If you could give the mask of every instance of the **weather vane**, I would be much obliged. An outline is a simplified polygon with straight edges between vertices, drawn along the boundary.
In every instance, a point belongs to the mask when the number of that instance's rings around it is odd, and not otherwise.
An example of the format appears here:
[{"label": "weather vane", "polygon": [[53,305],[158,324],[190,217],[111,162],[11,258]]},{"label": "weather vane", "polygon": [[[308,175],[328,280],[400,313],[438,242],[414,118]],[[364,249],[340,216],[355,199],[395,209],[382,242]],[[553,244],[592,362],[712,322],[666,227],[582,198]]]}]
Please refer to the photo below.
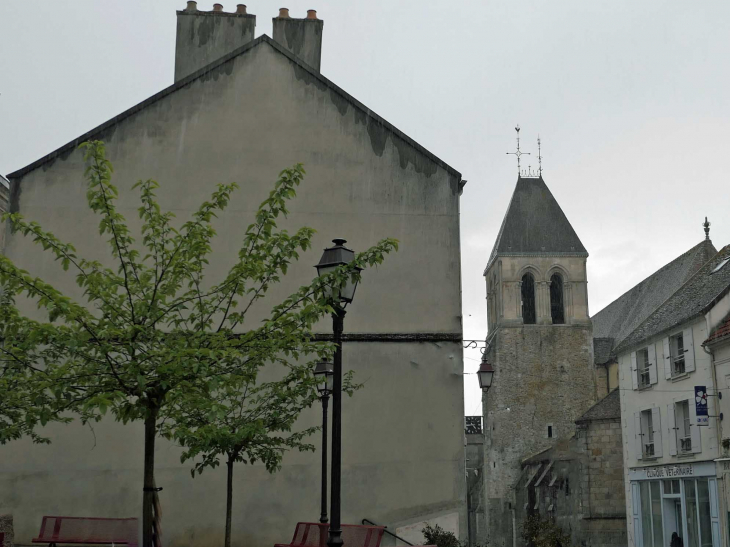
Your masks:
[{"label": "weather vane", "polygon": [[521,155],[530,155],[530,153],[521,152],[520,147],[520,138],[519,136],[520,128],[518,124],[515,128],[517,135],[517,147],[516,152],[509,152],[505,154],[510,155],[515,155],[517,159],[518,175],[519,176],[521,175],[521,171],[520,162]]},{"label": "weather vane", "polygon": [[710,228],[711,223],[708,221],[707,217],[705,217],[705,221],[703,224],[704,229],[706,236],[706,240],[709,240],[709,236]]},{"label": "weather vane", "polygon": [[539,168],[538,170],[540,178],[542,178],[542,169],[541,162],[542,158],[541,153],[541,140],[538,134],[537,145],[538,143],[538,156]]}]

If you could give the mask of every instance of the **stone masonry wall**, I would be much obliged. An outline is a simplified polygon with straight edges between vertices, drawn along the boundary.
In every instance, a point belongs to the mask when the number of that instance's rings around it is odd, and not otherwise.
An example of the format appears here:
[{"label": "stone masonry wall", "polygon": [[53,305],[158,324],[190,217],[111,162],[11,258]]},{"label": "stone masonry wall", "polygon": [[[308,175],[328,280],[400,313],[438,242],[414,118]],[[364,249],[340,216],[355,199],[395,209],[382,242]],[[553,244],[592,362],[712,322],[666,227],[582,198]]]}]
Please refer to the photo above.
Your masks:
[{"label": "stone masonry wall", "polygon": [[[513,514],[515,501],[514,487],[521,473],[521,461],[553,446],[558,440],[571,438],[575,431],[575,422],[596,400],[596,375],[592,360],[592,331],[590,326],[555,326],[529,325],[516,327],[500,327],[495,334],[487,356],[495,369],[493,386],[484,397],[485,435],[485,477],[489,538],[494,546],[511,545]],[[552,428],[553,438],[548,438],[548,425]]]},{"label": "stone masonry wall", "polygon": [[13,531],[13,515],[0,515],[0,547],[13,547],[13,540],[14,536]]},{"label": "stone masonry wall", "polygon": [[589,491],[588,508],[588,517],[625,517],[625,503],[621,424],[619,419],[590,422],[585,429],[585,450],[587,457],[587,471],[582,487]]},{"label": "stone masonry wall", "polygon": [[515,521],[517,529],[518,545],[524,544],[520,537],[524,521],[528,515],[537,514],[544,519],[554,520],[571,538],[571,544],[575,547],[624,547],[627,543],[622,467],[620,418],[608,420],[599,420],[580,424],[574,437],[539,455],[523,465],[523,471],[515,489],[516,495],[516,510]]}]

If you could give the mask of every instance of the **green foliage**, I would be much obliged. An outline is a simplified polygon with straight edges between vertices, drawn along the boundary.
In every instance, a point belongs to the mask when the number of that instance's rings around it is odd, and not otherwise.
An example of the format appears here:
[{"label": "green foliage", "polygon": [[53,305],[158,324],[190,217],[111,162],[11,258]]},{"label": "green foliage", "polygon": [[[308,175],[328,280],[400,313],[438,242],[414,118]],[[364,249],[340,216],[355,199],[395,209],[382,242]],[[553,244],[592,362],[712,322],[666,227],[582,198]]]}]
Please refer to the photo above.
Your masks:
[{"label": "green foliage", "polygon": [[570,547],[571,543],[570,534],[566,533],[551,519],[547,518],[543,519],[537,514],[528,516],[523,525],[521,536],[530,547]]},{"label": "green foliage", "polygon": [[429,523],[422,530],[425,540],[425,545],[434,545],[437,547],[465,547],[452,532],[446,531],[437,524],[432,527]]},{"label": "green foliage", "polygon": [[[287,204],[306,173],[300,164],[282,171],[267,199],[259,207],[254,222],[246,228],[236,262],[222,280],[208,280],[205,275],[215,231],[213,221],[226,209],[237,184],[220,184],[189,220],[176,228],[174,213],[161,211],[156,199],[157,181],[139,181],[135,186],[140,193],[141,245],[136,242],[116,204],[118,190],[112,183],[112,167],[101,141],[84,143],[89,208],[99,216],[99,234],[107,239],[116,268],[78,256],[75,248],[17,213],[3,215],[14,231],[30,238],[54,256],[64,270],[73,270],[85,301],[79,304],[49,283],[16,266],[9,258],[0,255],[0,283],[5,301],[0,314],[0,365],[0,442],[29,434],[41,442],[34,429],[50,420],[67,421],[67,410],[77,413],[83,421],[98,420],[106,413],[123,422],[148,418],[173,423],[187,408],[200,408],[191,417],[214,414],[222,418],[232,410],[230,397],[234,388],[255,385],[261,367],[278,368],[281,383],[260,386],[250,392],[252,405],[287,396],[311,405],[311,361],[329,356],[332,345],[314,341],[311,328],[334,309],[327,297],[325,287],[342,285],[348,278],[358,278],[360,268],[380,264],[386,254],[398,248],[395,240],[387,239],[357,256],[354,261],[325,277],[316,278],[273,307],[266,320],[250,326],[245,315],[286,272],[289,264],[310,247],[314,230],[305,227],[292,234],[277,228],[277,219],[287,214]],[[285,432],[292,422],[290,415],[279,409],[274,421],[259,416],[240,434],[251,439],[268,426],[279,423]],[[34,302],[46,320],[32,320],[21,312],[15,298]],[[165,433],[182,441],[198,431],[182,419],[180,433],[168,428]],[[291,386],[302,384],[302,391],[294,393]]]}]

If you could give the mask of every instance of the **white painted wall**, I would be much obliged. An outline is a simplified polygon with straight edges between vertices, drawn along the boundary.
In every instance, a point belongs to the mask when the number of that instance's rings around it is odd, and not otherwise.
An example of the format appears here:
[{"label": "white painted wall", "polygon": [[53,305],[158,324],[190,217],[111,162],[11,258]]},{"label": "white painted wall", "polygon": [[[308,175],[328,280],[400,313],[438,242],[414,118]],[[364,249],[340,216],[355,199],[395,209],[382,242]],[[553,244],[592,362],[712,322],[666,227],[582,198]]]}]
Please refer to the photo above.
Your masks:
[{"label": "white painted wall", "polygon": [[[674,456],[670,454],[670,443],[673,436],[669,430],[668,405],[684,399],[690,399],[690,405],[694,405],[694,385],[707,385],[708,393],[716,394],[711,358],[700,346],[708,337],[707,324],[703,316],[653,338],[643,346],[636,347],[619,355],[619,384],[621,391],[621,408],[623,439],[624,465],[629,546],[635,545],[633,537],[632,502],[629,479],[629,472],[631,468],[705,461],[711,461],[719,457],[718,440],[716,418],[710,418],[708,427],[700,428],[701,453]],[[692,335],[695,370],[677,379],[665,379],[664,363],[666,359],[664,339],[686,329],[691,329]],[[652,408],[659,408],[661,420],[659,430],[661,434],[661,456],[650,459],[637,458],[635,413]],[[655,352],[657,365],[656,382],[648,388],[641,390],[634,389],[632,378],[632,354],[635,350],[653,346]],[[713,416],[718,414],[717,397],[708,397],[708,414]]]}]

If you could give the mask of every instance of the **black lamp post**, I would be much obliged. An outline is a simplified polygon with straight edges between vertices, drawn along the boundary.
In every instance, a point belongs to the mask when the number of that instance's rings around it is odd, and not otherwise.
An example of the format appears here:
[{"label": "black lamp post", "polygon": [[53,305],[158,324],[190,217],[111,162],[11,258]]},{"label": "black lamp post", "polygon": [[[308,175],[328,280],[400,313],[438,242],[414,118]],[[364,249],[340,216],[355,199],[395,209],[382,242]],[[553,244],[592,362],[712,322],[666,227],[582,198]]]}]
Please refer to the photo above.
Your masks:
[{"label": "black lamp post", "polygon": [[[341,287],[330,287],[328,291],[334,302],[334,312],[332,313],[335,350],[334,358],[333,379],[332,455],[331,478],[331,519],[327,544],[331,547],[340,547],[343,543],[341,535],[341,403],[342,377],[342,334],[344,327],[345,306],[352,302],[357,284],[350,277]],[[327,275],[339,267],[347,264],[354,259],[354,251],[343,246],[347,241],[343,239],[333,239],[334,246],[325,249],[320,261],[316,266],[320,277]]]},{"label": "black lamp post", "polygon": [[327,416],[329,397],[332,392],[333,376],[333,364],[328,362],[318,362],[313,373],[317,379],[317,388],[320,394],[320,399],[322,403],[323,416],[322,427],[322,472],[321,511],[320,523],[328,523],[327,512],[327,429],[328,421]]}]

